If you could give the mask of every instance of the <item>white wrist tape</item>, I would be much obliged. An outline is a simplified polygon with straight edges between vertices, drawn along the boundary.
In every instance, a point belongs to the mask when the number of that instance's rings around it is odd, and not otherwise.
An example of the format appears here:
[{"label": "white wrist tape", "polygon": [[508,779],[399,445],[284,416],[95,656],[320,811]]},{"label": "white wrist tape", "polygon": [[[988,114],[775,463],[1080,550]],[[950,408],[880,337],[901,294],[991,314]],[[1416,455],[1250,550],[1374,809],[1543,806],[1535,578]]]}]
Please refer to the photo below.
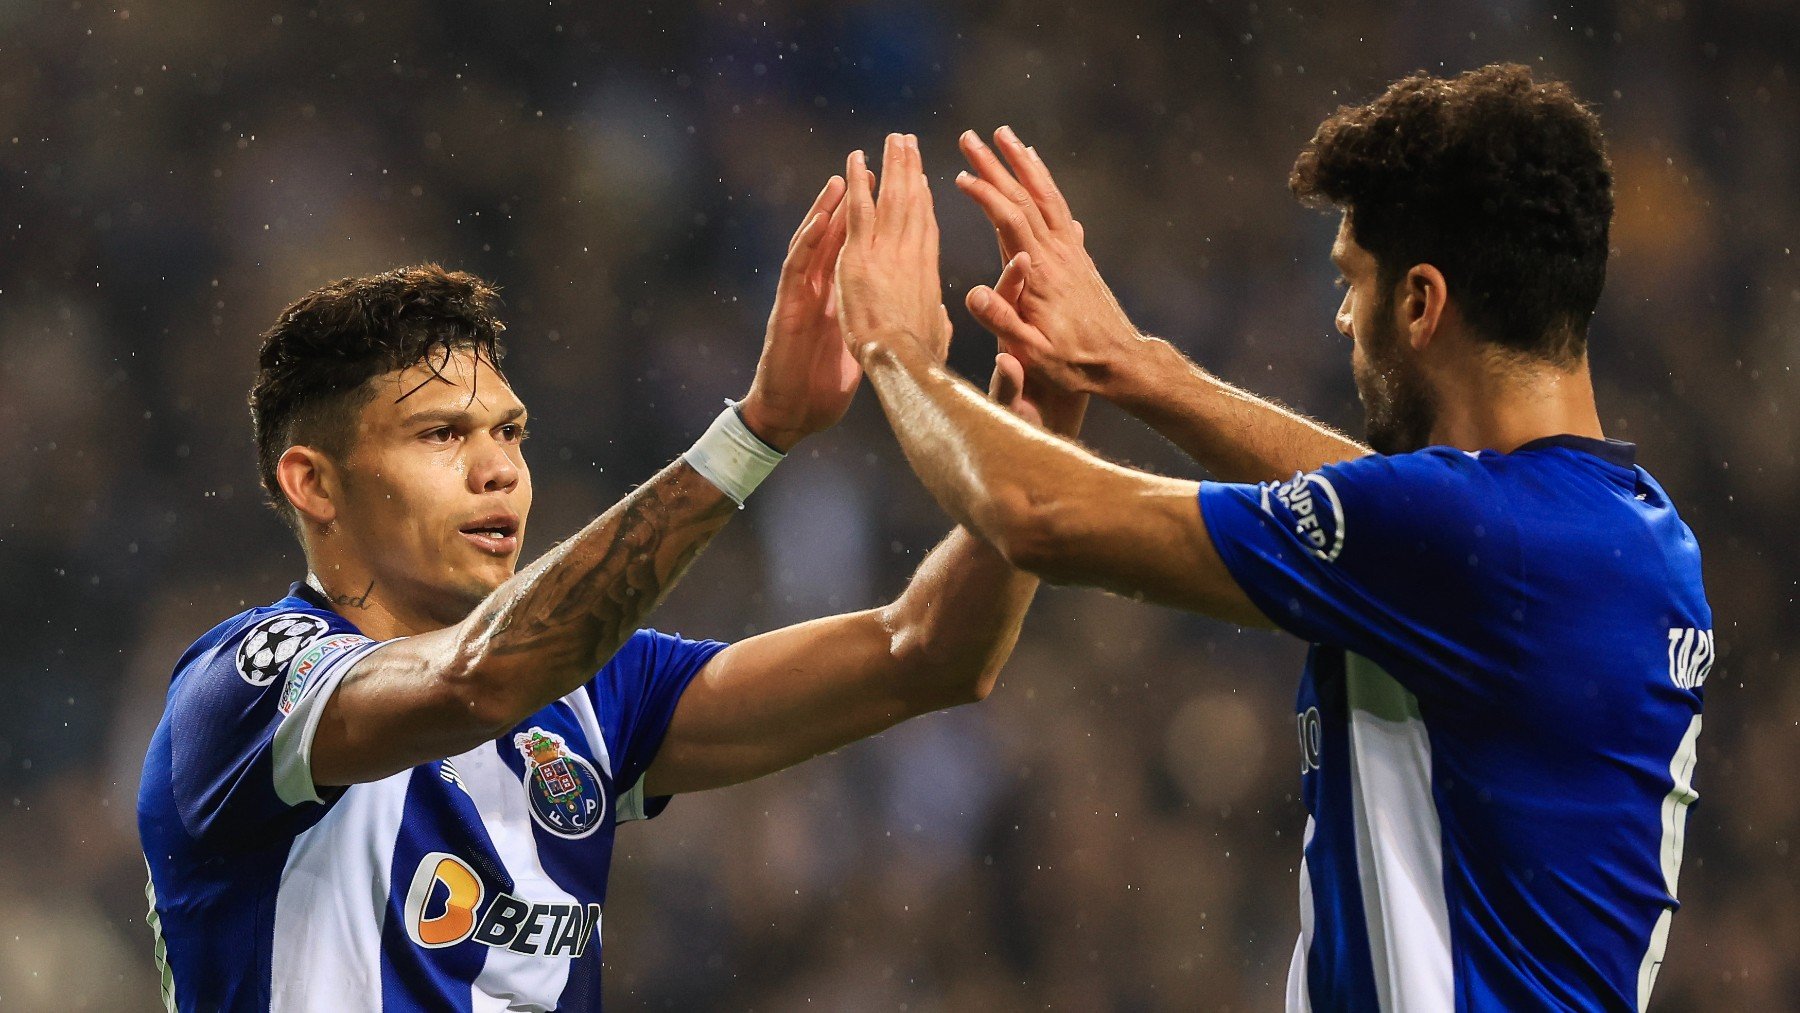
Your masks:
[{"label": "white wrist tape", "polygon": [[749,495],[785,457],[760,439],[747,427],[736,404],[728,402],[726,407],[693,446],[682,455],[688,465],[722,491],[742,508]]}]

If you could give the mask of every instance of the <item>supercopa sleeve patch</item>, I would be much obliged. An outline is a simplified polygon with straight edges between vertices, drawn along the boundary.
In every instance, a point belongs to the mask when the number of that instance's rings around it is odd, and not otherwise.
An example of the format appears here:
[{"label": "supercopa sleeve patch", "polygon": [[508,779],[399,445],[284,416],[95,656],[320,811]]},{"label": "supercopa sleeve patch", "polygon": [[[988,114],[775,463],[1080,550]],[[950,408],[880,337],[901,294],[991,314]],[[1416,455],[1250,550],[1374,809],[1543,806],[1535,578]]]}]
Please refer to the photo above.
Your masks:
[{"label": "supercopa sleeve patch", "polygon": [[290,612],[267,617],[253,626],[240,644],[236,657],[236,669],[241,678],[252,687],[266,687],[280,677],[291,660],[313,641],[329,630],[329,624],[322,618],[306,613]]},{"label": "supercopa sleeve patch", "polygon": [[[1277,485],[1265,483],[1262,489],[1262,507],[1265,512],[1288,524],[1293,534],[1306,543],[1315,556],[1327,562],[1334,562],[1342,552],[1345,538],[1345,520],[1342,505],[1335,488],[1327,477],[1319,472],[1296,475],[1288,481]],[[1271,501],[1271,494],[1286,510],[1286,518],[1278,517]]]}]

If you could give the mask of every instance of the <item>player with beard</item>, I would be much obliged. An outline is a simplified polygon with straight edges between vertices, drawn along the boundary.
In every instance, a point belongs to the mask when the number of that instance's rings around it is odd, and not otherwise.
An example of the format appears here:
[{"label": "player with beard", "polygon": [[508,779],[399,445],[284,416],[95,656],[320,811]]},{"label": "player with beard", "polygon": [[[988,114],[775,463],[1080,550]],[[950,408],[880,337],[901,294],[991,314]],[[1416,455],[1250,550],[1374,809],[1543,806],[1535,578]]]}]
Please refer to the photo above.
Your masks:
[{"label": "player with beard", "polygon": [[[532,500],[524,405],[503,376],[495,291],[477,277],[426,266],[343,280],[303,297],[266,333],[251,398],[264,491],[303,545],[309,572],[280,601],[239,614],[202,636],[178,663],[146,761],[138,805],[163,998],[169,1010],[595,1010],[601,1005],[601,915],[616,824],[655,816],[671,795],[746,781],[871,734],[911,716],[985,697],[1010,651],[1036,583],[967,531],[952,532],[891,604],[783,628],[728,645],[639,629],[646,617],[788,449],[842,417],[861,378],[833,320],[832,269],[844,232],[843,179],[832,178],[791,243],[753,383],[686,453],[559,545],[516,573]],[[1024,416],[1073,432],[1085,403],[1080,395],[1028,395],[1017,362],[1000,361],[995,393]]]},{"label": "player with beard", "polygon": [[944,346],[930,326],[939,288],[929,194],[912,148],[891,145],[878,203],[853,175],[849,237],[838,266],[842,324],[914,468],[950,514],[982,533],[1017,565],[1055,581],[1092,585],[1237,622],[1282,628],[1312,644],[1296,707],[1308,818],[1300,883],[1302,929],[1287,984],[1290,1010],[1642,1009],[1667,946],[1713,637],[1695,540],[1629,445],[1604,438],[1589,377],[1585,334],[1603,284],[1612,204],[1610,172],[1597,119],[1561,84],[1536,83],[1522,66],[1492,66],[1445,80],[1419,73],[1327,118],[1297,160],[1290,184],[1300,199],[1343,211],[1331,255],[1346,289],[1336,326],[1347,337],[1372,449],[1220,381],[1131,325],[1083,248],[1083,234],[1040,157],[1004,127],[994,136],[1005,163],[970,133],[961,144],[975,171],[957,180],[995,224],[1007,265],[996,288],[971,290],[968,307],[1038,379],[1110,399],[1163,432],[1225,482],[1188,482],[1121,468],[1007,418],[943,368]]}]

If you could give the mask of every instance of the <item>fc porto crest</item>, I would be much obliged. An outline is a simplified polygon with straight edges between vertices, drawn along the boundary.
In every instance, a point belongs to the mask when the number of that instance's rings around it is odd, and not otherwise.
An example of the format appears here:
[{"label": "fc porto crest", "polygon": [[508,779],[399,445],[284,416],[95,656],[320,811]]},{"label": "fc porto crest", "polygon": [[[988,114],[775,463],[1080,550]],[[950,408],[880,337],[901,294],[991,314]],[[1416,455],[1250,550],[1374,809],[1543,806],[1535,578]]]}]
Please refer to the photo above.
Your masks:
[{"label": "fc porto crest", "polygon": [[527,768],[524,780],[532,818],[545,830],[566,838],[584,838],[598,828],[605,816],[605,799],[600,778],[589,762],[569,749],[562,735],[534,726],[527,731],[514,735],[514,743],[525,759]]}]

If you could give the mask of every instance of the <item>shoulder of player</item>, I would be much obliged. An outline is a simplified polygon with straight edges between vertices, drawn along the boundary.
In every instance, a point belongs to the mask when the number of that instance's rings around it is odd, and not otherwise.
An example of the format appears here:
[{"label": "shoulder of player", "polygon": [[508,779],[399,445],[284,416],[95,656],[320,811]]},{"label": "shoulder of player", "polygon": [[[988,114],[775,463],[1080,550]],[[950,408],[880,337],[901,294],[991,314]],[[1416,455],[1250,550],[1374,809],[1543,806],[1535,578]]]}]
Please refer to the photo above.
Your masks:
[{"label": "shoulder of player", "polygon": [[1303,478],[1326,492],[1342,526],[1336,540],[1387,553],[1404,546],[1413,552],[1448,549],[1457,546],[1508,545],[1516,540],[1506,533],[1513,526],[1504,494],[1487,465],[1478,457],[1453,448],[1435,447],[1405,454],[1375,455],[1325,467]]},{"label": "shoulder of player", "polygon": [[[355,634],[354,628],[339,615],[296,598],[287,598],[273,604],[250,609],[223,621],[196,640],[178,661],[172,680],[178,682],[202,673],[232,678],[260,691],[275,680],[277,656],[283,663],[320,639],[336,634]],[[256,651],[249,650],[253,639],[270,642],[267,660],[259,664]]]},{"label": "shoulder of player", "polygon": [[654,668],[683,657],[698,654],[710,655],[728,645],[716,641],[691,639],[681,634],[645,627],[633,632],[601,669],[601,673],[622,667],[643,667]]},{"label": "shoulder of player", "polygon": [[1479,455],[1447,447],[1433,447],[1405,454],[1374,455],[1324,467],[1317,472],[1338,494],[1356,500],[1359,507],[1410,512],[1433,511],[1449,508],[1466,511],[1491,502],[1496,492],[1489,466]]}]

